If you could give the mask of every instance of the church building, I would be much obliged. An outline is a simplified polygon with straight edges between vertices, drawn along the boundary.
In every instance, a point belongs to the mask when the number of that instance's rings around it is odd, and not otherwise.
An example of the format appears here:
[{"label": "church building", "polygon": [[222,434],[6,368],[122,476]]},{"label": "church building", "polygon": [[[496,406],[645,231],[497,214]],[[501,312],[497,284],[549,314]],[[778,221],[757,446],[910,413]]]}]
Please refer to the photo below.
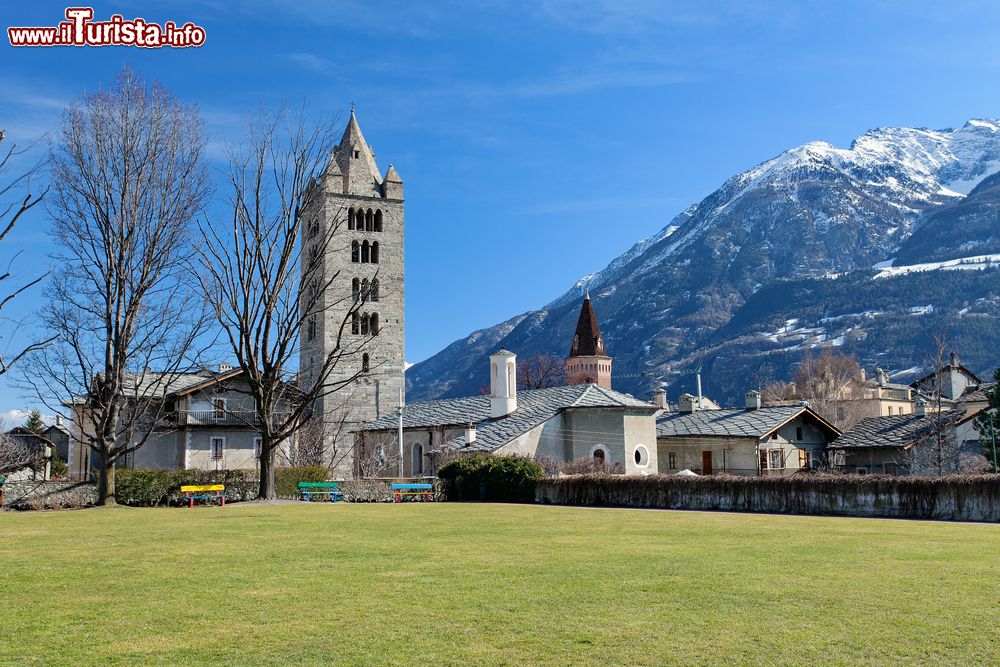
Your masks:
[{"label": "church building", "polygon": [[[516,454],[561,465],[586,461],[598,469],[629,474],[652,474],[658,471],[655,416],[660,407],[611,389],[611,365],[589,296],[584,299],[566,366],[567,386],[518,391],[516,354],[502,347],[489,357],[489,394],[416,403],[363,425],[355,435],[356,456],[362,460],[401,456],[405,476],[434,475],[440,458],[472,453]],[[401,425],[403,443],[398,442]]]}]

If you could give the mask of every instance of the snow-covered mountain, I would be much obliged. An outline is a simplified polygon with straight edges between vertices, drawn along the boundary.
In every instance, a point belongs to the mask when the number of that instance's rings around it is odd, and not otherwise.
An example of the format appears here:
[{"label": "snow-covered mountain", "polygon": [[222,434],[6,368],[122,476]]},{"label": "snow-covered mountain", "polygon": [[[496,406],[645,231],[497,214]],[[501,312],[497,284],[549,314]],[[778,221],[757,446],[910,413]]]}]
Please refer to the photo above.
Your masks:
[{"label": "snow-covered mountain", "polygon": [[[717,335],[732,330],[731,321],[760,289],[787,281],[821,280],[865,270],[892,257],[900,249],[920,248],[921,225],[941,237],[941,216],[975,199],[989,208],[992,200],[973,191],[984,179],[1000,170],[1000,120],[974,119],[957,129],[881,128],[867,132],[844,149],[819,141],[796,147],[727,180],[719,189],[675,217],[659,233],[638,243],[601,270],[587,276],[541,310],[521,316],[512,327],[502,327],[507,345],[521,354],[548,353],[564,356],[582,288],[589,288],[601,319],[607,345],[616,359],[616,387],[643,392],[654,375],[676,380],[674,369],[709,356],[722,344]],[[436,355],[406,373],[412,398],[470,393],[483,384],[475,369],[481,366],[482,349],[498,342],[481,333],[472,347],[456,342],[447,348],[447,363]],[[858,354],[872,358],[887,351],[859,346]],[[714,389],[722,395],[739,393],[737,388],[718,385]],[[950,239],[963,235],[961,224],[943,234]],[[977,208],[978,234],[989,220]],[[963,243],[937,243],[936,247],[961,248]],[[975,239],[967,239],[964,247],[976,246]],[[869,310],[859,303],[857,313]]]}]

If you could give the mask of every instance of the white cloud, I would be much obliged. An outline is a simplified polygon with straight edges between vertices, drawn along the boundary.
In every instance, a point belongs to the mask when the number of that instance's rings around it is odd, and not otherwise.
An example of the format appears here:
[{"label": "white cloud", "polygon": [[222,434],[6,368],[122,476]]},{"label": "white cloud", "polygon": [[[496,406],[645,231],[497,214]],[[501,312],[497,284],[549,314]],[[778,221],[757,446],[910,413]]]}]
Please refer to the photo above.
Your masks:
[{"label": "white cloud", "polygon": [[[23,425],[29,415],[29,411],[23,410],[18,408],[14,408],[0,413],[0,425],[4,430]],[[43,414],[42,417],[44,423],[48,425],[55,423],[55,416]]]}]

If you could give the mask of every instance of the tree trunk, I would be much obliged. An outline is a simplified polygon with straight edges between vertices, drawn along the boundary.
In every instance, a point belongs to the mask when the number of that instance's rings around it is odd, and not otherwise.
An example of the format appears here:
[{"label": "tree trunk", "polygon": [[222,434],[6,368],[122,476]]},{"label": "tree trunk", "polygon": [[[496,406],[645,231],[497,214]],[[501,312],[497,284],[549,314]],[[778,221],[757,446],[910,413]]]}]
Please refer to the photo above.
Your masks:
[{"label": "tree trunk", "polygon": [[260,459],[260,466],[258,500],[272,500],[276,499],[275,475],[274,464],[274,446],[270,443],[266,444],[262,443]]},{"label": "tree trunk", "polygon": [[106,454],[102,458],[102,464],[98,482],[98,506],[113,506],[117,505],[116,496],[116,481],[115,477],[116,469],[115,458]]}]

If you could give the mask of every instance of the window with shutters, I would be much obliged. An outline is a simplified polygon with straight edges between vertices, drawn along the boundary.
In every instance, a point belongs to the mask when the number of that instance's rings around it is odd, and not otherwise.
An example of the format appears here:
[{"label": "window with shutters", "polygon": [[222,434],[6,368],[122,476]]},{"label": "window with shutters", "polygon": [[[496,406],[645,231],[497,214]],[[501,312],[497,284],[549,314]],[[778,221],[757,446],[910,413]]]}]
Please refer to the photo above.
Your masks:
[{"label": "window with shutters", "polygon": [[783,452],[779,449],[774,449],[769,451],[769,465],[770,469],[781,469],[784,467],[783,462]]},{"label": "window with shutters", "polygon": [[225,438],[221,436],[213,436],[210,440],[210,451],[211,459],[215,461],[222,460],[224,457],[225,443]]}]

